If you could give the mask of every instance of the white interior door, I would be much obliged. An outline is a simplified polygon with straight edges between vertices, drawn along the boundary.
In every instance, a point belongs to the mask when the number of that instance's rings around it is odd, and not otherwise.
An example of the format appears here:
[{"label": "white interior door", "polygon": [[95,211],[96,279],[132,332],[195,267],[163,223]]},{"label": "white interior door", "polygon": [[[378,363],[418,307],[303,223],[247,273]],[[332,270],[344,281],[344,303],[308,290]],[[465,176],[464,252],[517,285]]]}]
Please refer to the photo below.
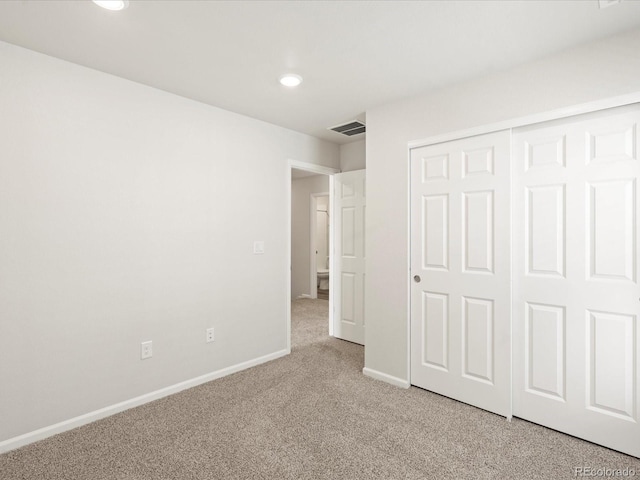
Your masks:
[{"label": "white interior door", "polygon": [[510,131],[505,131],[414,149],[411,154],[411,384],[505,416],[510,416],[510,181]]},{"label": "white interior door", "polygon": [[635,106],[519,129],[513,139],[514,191],[514,293],[513,313],[514,345],[514,415],[640,457],[640,363],[638,318],[640,314],[640,289],[638,283],[639,196],[638,191],[640,106]]},{"label": "white interior door", "polygon": [[365,224],[365,170],[359,170],[334,175],[334,204],[335,220],[334,224],[335,242],[336,273],[330,272],[333,276],[334,308],[334,336],[349,341],[364,345],[365,316],[364,311],[365,244],[364,240]]}]

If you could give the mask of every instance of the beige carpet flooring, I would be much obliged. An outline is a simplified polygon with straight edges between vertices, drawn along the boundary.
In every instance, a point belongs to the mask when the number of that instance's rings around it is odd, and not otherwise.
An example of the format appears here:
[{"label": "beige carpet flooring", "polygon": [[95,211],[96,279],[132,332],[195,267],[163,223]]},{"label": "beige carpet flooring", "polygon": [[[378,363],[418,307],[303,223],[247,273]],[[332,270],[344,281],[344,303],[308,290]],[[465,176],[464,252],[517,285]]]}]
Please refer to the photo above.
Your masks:
[{"label": "beige carpet flooring", "polygon": [[0,456],[0,479],[38,479],[100,480],[211,479],[574,479],[574,467],[621,469],[632,468],[640,478],[639,460],[518,419],[509,423],[503,418],[416,388],[405,390],[362,376],[363,347],[327,336],[328,301],[304,299],[294,302],[292,326],[293,351],[291,355],[130,410]]}]

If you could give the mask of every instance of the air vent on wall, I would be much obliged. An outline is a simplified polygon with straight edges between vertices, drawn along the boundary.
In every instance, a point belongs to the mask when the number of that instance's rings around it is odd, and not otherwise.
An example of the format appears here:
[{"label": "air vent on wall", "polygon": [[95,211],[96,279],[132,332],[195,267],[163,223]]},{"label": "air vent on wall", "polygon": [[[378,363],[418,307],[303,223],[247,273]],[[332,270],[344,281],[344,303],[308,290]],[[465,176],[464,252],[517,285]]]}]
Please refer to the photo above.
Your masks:
[{"label": "air vent on wall", "polygon": [[365,133],[366,128],[365,124],[358,120],[352,120],[350,121],[330,128],[328,129],[347,136],[352,136],[360,134]]}]

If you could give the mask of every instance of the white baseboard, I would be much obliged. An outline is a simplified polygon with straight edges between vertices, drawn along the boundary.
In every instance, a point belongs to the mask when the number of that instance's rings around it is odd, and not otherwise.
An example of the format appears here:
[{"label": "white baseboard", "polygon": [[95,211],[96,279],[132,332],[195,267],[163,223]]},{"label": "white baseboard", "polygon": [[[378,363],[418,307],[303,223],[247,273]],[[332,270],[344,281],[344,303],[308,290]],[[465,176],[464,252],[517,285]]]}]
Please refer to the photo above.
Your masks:
[{"label": "white baseboard", "polygon": [[362,369],[364,375],[390,384],[398,387],[407,389],[411,386],[408,380],[403,379],[393,376],[366,367]]},{"label": "white baseboard", "polygon": [[0,454],[46,438],[81,426],[126,410],[173,394],[252,367],[288,355],[291,351],[286,349],[225,368],[176,384],[88,413],[0,442]]},{"label": "white baseboard", "polygon": [[296,299],[310,299],[313,297],[309,294],[301,294],[297,296]]}]

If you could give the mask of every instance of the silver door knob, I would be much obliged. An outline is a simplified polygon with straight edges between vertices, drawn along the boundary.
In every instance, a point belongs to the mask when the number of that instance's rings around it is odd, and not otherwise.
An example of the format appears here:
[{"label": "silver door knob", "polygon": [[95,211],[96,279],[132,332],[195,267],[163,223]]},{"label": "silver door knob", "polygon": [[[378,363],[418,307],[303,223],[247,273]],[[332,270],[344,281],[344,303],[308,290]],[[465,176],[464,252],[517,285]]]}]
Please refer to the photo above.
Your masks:
[{"label": "silver door knob", "polygon": [[415,275],[413,278],[416,283],[420,283],[421,281],[421,277],[419,275]]}]

